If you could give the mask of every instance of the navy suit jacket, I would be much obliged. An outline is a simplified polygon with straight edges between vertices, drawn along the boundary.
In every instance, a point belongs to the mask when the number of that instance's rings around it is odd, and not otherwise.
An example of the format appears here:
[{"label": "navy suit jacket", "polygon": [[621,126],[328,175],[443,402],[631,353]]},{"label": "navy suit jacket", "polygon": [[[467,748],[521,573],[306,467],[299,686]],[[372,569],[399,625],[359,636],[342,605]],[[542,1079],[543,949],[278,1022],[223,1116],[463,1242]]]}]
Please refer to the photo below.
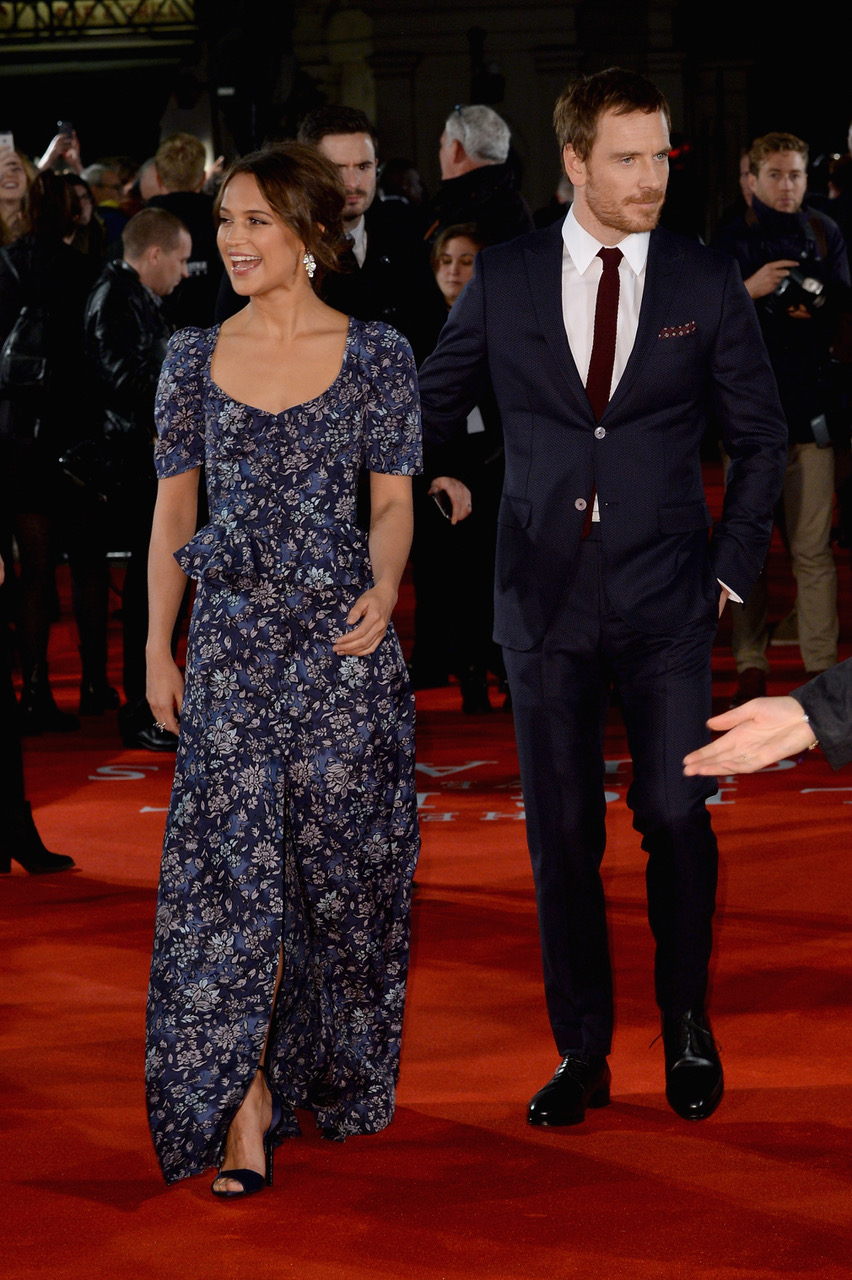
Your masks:
[{"label": "navy suit jacket", "polygon": [[[599,498],[607,589],[612,607],[627,622],[647,634],[665,634],[716,610],[720,580],[746,600],[764,563],[786,459],[787,429],[754,307],[733,260],[661,228],[652,232],[637,336],[628,364],[599,423],[595,419],[567,341],[562,312],[562,223],[477,254],[474,275],[453,308],[438,345],[419,373],[426,448],[441,444],[462,431],[484,373],[491,378],[504,426],[506,470],[499,519],[495,596],[495,641],[512,649],[529,650],[543,638],[570,576],[593,487]],[[731,462],[722,517],[713,530],[703,487],[700,443],[713,417]]]}]

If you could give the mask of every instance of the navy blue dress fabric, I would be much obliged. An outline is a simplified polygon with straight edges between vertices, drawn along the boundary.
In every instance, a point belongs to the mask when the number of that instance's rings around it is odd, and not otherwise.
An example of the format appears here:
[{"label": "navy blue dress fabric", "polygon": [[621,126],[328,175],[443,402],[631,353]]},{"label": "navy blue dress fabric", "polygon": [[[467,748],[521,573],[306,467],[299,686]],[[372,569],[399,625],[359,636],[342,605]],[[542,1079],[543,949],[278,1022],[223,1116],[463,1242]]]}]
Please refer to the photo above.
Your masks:
[{"label": "navy blue dress fabric", "polygon": [[[331,649],[355,600],[372,584],[366,537],[354,523],[358,469],[409,475],[421,466],[419,405],[413,360],[406,340],[386,325],[350,320],[343,363],[336,381],[318,398],[276,415],[235,402],[211,380],[210,365],[219,330],[183,329],[172,338],[158,389],[156,464],[160,478],[205,465],[210,521],[175,557],[196,584],[176,770],[164,844],[149,995],[146,1074],[150,1125],[158,1158],[168,1183],[220,1164],[228,1127],[257,1069],[269,1029],[266,1063],[270,1085],[284,1107],[279,1137],[299,1133],[294,1108],[311,1108],[321,1129],[336,1137],[379,1131],[392,1119],[408,961],[411,880],[418,851],[414,757],[413,697],[398,640],[392,626],[372,656],[338,656]],[[284,973],[272,1008],[279,953]]]}]

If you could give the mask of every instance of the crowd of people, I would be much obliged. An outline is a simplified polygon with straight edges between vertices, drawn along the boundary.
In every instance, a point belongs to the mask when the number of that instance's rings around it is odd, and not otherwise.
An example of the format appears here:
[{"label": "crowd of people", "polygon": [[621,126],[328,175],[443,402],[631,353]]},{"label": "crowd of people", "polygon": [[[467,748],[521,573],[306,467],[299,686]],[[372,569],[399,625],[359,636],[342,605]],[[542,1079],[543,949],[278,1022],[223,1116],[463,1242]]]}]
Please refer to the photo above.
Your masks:
[{"label": "crowd of people", "polygon": [[[221,175],[221,160],[206,172],[204,144],[189,134],[173,135],[142,165],[120,156],[82,165],[79,140],[71,130],[57,135],[39,159],[8,148],[0,155],[0,343],[7,341],[25,304],[31,320],[23,341],[45,343],[45,364],[39,386],[0,386],[0,441],[3,493],[0,550],[16,569],[7,606],[21,673],[20,721],[23,734],[76,729],[80,718],[55,705],[46,662],[50,621],[56,610],[54,572],[60,554],[69,560],[80,649],[80,716],[112,712],[122,700],[106,679],[106,622],[113,584],[107,570],[107,549],[128,553],[120,603],[124,640],[121,740],[151,750],[175,750],[173,734],[156,732],[144,698],[145,564],[155,485],[148,462],[154,392],[169,333],[188,325],[211,326],[241,307],[216,249],[213,202]],[[768,641],[799,643],[806,671],[816,675],[837,660],[836,572],[832,545],[835,484],[840,490],[841,538],[852,538],[852,466],[849,461],[848,310],[837,301],[849,281],[849,155],[832,159],[826,196],[807,198],[808,144],[778,132],[743,150],[739,200],[724,213],[711,243],[737,258],[760,317],[790,427],[790,457],[779,521],[796,581],[796,608],[780,625],[768,626],[766,578],[762,577],[748,605],[735,607],[733,644],[739,675],[735,704],[765,692]],[[448,311],[471,274],[476,252],[563,217],[573,195],[564,174],[549,206],[532,215],[521,193],[508,125],[488,106],[454,106],[439,141],[440,185],[430,200],[413,161],[399,157],[382,164],[376,128],[363,113],[343,106],[318,109],[301,122],[298,138],[331,159],[344,179],[346,251],[336,271],[326,277],[323,298],[343,314],[390,323],[408,338],[419,366],[434,348]],[[432,450],[415,489],[416,517],[412,562],[416,594],[416,638],[410,669],[416,688],[459,681],[463,709],[474,714],[491,710],[490,672],[510,704],[500,651],[491,641],[491,582],[502,471],[502,429],[486,378],[462,445]],[[459,480],[475,494],[474,513],[463,522]],[[149,216],[160,209],[174,220]],[[362,481],[361,519],[367,505]],[[823,287],[808,293],[811,278]]]},{"label": "crowd of people", "polygon": [[[161,870],[148,1011],[148,1119],[167,1182],[217,1166],[214,1195],[243,1198],[271,1183],[274,1147],[299,1131],[296,1110],[308,1107],[333,1141],[383,1128],[393,1114],[407,967],[411,886],[418,846],[411,687],[458,679],[465,713],[490,712],[489,673],[504,684],[515,722],[542,942],[548,1011],[561,1064],[527,1109],[530,1125],[570,1126],[609,1101],[613,996],[600,865],[605,843],[602,725],[611,683],[617,687],[635,770],[629,800],[645,848],[668,1103],[685,1120],[709,1117],[722,1099],[723,1072],[705,1008],[718,858],[702,758],[683,771],[681,759],[706,737],[713,635],[729,598],[742,610],[734,632],[743,703],[765,671],[767,601],[757,593],[777,499],[798,589],[797,634],[809,675],[837,662],[836,590],[830,541],[835,455],[850,437],[842,332],[850,285],[847,247],[836,221],[806,203],[808,146],[792,134],[770,133],[751,144],[742,202],[716,231],[717,254],[658,227],[668,176],[670,114],[662,93],[642,77],[613,68],[568,87],[554,116],[568,181],[535,220],[520,193],[507,124],[487,105],[454,106],[439,139],[441,186],[428,202],[414,164],[400,158],[380,175],[377,131],[360,110],[328,106],[306,117],[297,135],[208,176],[199,139],[175,134],[141,168],[106,159],[83,169],[74,132],[58,135],[36,165],[10,148],[0,154],[4,246],[0,255],[0,457],[3,559],[18,564],[10,610],[22,681],[21,732],[73,731],[80,722],[52,698],[47,658],[58,551],[68,554],[81,656],[80,715],[101,715],[119,706],[106,674],[107,548],[124,551],[121,735],[127,745],[178,753]],[[10,776],[23,837],[13,856],[30,871],[62,870],[71,860],[43,849],[31,824],[16,745]],[[700,445],[715,430],[727,465],[725,508],[709,543]],[[410,549],[417,597],[416,644],[408,673],[390,619]],[[184,673],[174,659],[189,579],[196,585]]]}]

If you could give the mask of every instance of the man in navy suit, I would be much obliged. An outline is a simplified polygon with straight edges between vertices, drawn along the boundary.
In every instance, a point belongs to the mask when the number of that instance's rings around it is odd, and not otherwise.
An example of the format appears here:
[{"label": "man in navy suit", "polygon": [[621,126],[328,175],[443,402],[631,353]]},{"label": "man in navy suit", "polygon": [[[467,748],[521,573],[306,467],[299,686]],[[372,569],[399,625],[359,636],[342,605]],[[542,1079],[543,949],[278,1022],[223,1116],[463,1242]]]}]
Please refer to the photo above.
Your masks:
[{"label": "man in navy suit", "polygon": [[[664,97],[644,78],[615,68],[572,83],[557,103],[554,123],[576,199],[564,222],[479,253],[472,280],[455,305],[436,351],[420,371],[426,443],[439,444],[461,430],[485,372],[493,381],[505,432],[506,476],[500,512],[495,595],[495,639],[503,645],[514,713],[541,935],[547,1008],[561,1061],[555,1075],[530,1101],[528,1122],[544,1126],[573,1124],[609,1100],[612,992],[604,898],[599,870],[605,847],[603,732],[610,686],[618,691],[634,765],[628,801],[646,853],[649,919],[656,943],[655,986],[662,1017],[667,1099],[679,1116],[698,1120],[712,1113],[722,1096],[722,1071],[705,1008],[718,853],[705,803],[716,783],[682,774],[682,758],[705,734],[711,702],[711,646],[726,598],[746,599],[763,564],[786,457],[787,431],[754,309],[732,260],[657,227],[667,183],[670,117]],[[722,517],[713,529],[703,490],[699,444],[712,416],[731,461]]]}]

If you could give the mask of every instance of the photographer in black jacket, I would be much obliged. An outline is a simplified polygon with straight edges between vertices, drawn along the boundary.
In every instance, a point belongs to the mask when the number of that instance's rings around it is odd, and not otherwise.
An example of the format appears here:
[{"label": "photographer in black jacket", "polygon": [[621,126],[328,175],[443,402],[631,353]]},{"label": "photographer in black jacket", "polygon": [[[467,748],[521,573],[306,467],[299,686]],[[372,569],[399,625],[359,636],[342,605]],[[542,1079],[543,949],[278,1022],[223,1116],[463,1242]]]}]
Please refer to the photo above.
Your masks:
[{"label": "photographer in black jacket", "polygon": [[123,684],[127,702],[118,714],[124,744],[155,750],[175,750],[176,737],[156,728],[145,697],[145,647],[147,632],[147,553],[156,494],[152,449],[155,435],[154,402],[159,375],[172,327],[162,313],[160,303],[187,275],[187,264],[192,248],[191,237],[182,221],[165,209],[147,208],[136,214],[122,231],[123,257],[109,262],[88,299],[85,316],[86,352],[102,390],[104,431],[111,452],[120,456],[120,497],[115,506],[120,509],[123,542],[130,553],[122,595],[123,645]]},{"label": "photographer in black jacket", "polygon": [[[837,662],[836,568],[830,543],[834,490],[834,454],[831,443],[834,396],[830,351],[842,299],[850,282],[845,243],[837,225],[825,215],[804,205],[808,159],[807,144],[791,134],[771,133],[757,139],[749,152],[752,204],[745,214],[717,232],[713,246],[733,254],[739,263],[747,290],[754,301],[774,370],[789,429],[789,453],[782,498],[785,526],[797,588],[799,643],[806,671],[813,676]],[[766,579],[762,575],[746,606],[735,605],[733,644],[739,679],[734,706],[764,693],[769,666],[765,654],[768,639]]]}]

